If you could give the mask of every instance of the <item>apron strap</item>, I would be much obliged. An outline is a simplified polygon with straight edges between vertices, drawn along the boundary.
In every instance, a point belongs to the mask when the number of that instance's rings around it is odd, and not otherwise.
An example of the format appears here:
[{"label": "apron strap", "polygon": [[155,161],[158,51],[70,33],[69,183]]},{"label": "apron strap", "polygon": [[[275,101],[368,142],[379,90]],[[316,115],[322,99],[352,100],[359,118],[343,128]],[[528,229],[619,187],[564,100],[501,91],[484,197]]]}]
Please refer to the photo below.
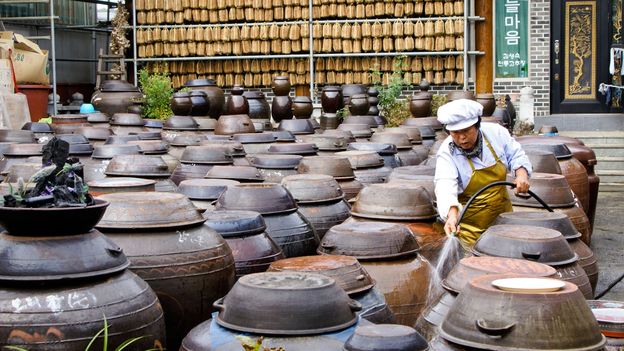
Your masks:
[{"label": "apron strap", "polygon": [[[483,132],[481,132],[483,137],[485,141],[487,146],[493,155],[494,157],[496,162],[499,162],[500,160],[497,154],[491,145],[489,141]],[[469,158],[468,157],[468,161],[471,168],[474,173],[475,169],[475,168],[473,163],[471,159]]]}]

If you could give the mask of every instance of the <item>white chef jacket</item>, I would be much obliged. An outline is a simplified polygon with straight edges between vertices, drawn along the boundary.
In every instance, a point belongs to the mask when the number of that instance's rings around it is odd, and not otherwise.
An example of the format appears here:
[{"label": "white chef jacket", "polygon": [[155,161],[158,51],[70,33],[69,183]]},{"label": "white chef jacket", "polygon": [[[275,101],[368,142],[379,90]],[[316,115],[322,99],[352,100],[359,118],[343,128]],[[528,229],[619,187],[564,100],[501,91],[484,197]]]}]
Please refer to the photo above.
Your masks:
[{"label": "white chef jacket", "polygon": [[[467,159],[457,147],[451,155],[449,145],[452,141],[452,137],[448,136],[443,142],[436,155],[435,189],[438,211],[441,217],[445,220],[451,207],[456,205],[461,211],[461,205],[458,200],[458,195],[463,192],[469,181],[472,174],[472,169]],[[514,171],[521,167],[525,168],[530,175],[532,171],[532,167],[528,158],[518,142],[511,137],[506,128],[494,123],[481,123],[480,132],[485,136],[500,159],[507,167],[509,171]],[[496,161],[484,138],[483,143],[481,158],[477,157],[472,158],[475,169],[482,169],[493,165]]]}]

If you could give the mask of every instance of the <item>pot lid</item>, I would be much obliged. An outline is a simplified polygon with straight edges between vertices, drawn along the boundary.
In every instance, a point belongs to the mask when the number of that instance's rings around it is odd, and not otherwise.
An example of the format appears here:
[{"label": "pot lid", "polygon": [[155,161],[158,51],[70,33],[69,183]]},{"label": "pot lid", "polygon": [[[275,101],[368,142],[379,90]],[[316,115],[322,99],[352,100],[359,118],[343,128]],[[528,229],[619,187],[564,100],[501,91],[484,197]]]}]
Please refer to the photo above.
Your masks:
[{"label": "pot lid", "polygon": [[306,155],[314,155],[317,153],[318,149],[315,144],[307,143],[290,143],[286,144],[273,144],[269,146],[268,151],[270,153],[276,154],[297,155],[305,156]]},{"label": "pot lid", "polygon": [[[543,173],[534,172],[529,180],[531,192],[533,192],[551,207],[558,208],[575,206],[575,197],[566,179],[563,175]],[[527,198],[522,198],[514,195],[514,190],[508,189],[509,196],[513,205],[528,207],[544,208],[534,197]],[[508,181],[513,181],[512,175],[508,174],[507,177]]]},{"label": "pot lid", "polygon": [[260,173],[257,168],[250,166],[215,166],[211,168],[205,176],[205,178],[218,179],[228,179],[240,181],[245,182],[260,182],[265,181],[263,177]]},{"label": "pot lid", "polygon": [[386,183],[384,184],[371,184],[361,190],[356,198],[351,211],[353,216],[376,219],[403,220],[419,220],[432,219],[436,217],[437,213],[433,205],[431,194],[427,191],[425,187],[416,185],[412,186],[405,183]]},{"label": "pot lid", "polygon": [[340,287],[349,295],[370,290],[375,284],[372,278],[359,262],[356,258],[348,256],[332,255],[317,255],[313,256],[294,257],[283,259],[271,263],[268,272],[307,272],[321,274],[333,278]]},{"label": "pot lid", "polygon": [[146,177],[168,177],[172,174],[167,164],[160,156],[154,155],[120,155],[112,158],[104,172],[106,175],[115,176]]},{"label": "pot lid", "polygon": [[475,244],[472,250],[475,255],[480,256],[486,255],[491,256],[525,259],[553,266],[564,265],[578,261],[578,255],[574,252],[561,233],[555,230],[546,228],[526,225],[493,225],[487,229]]},{"label": "pot lid", "polygon": [[309,96],[296,96],[293,98],[293,102],[296,103],[310,103],[312,102]]},{"label": "pot lid", "polygon": [[83,135],[85,137],[89,140],[108,140],[106,139],[114,134],[110,128],[96,127],[81,127],[76,130],[75,134]]},{"label": "pot lid", "polygon": [[345,343],[344,350],[349,351],[419,351],[428,350],[429,345],[425,339],[413,328],[407,326],[395,324],[374,324],[365,326],[358,326],[353,333]]},{"label": "pot lid", "polygon": [[104,80],[100,85],[100,91],[105,92],[131,92],[140,91],[138,87],[136,87],[128,82],[124,80]]},{"label": "pot lid", "polygon": [[297,135],[304,134],[314,134],[314,126],[309,119],[285,119],[280,122],[278,126],[278,130],[284,130],[289,131],[293,134]]},{"label": "pot lid", "polygon": [[363,115],[351,115],[346,117],[345,117],[342,124],[365,124],[367,125],[371,128],[375,128],[379,126],[379,124],[375,116]]},{"label": "pot lid", "polygon": [[275,141],[275,136],[271,133],[240,133],[232,135],[232,140],[237,141],[243,144],[252,143],[271,143]]},{"label": "pot lid", "polygon": [[30,162],[26,162],[22,163],[14,163],[9,166],[5,171],[6,173],[3,182],[13,183],[17,183],[20,177],[24,181],[30,183],[29,181],[32,176],[33,175],[42,169],[42,165],[40,163]]},{"label": "pot lid", "polygon": [[24,143],[28,144],[37,142],[35,137],[33,131],[22,130],[0,129],[0,142],[7,142]]},{"label": "pot lid", "polygon": [[158,131],[143,131],[141,132],[130,132],[129,135],[134,135],[138,136],[140,140],[152,141],[157,140],[162,140],[162,133]]},{"label": "pot lid", "polygon": [[33,133],[54,133],[54,131],[51,126],[51,125],[47,123],[37,122],[27,122],[22,126],[21,130],[27,131],[31,131]]},{"label": "pot lid", "polygon": [[139,114],[131,113],[114,113],[110,120],[110,125],[127,126],[144,126],[145,123]]},{"label": "pot lid", "polygon": [[80,134],[57,134],[56,137],[70,144],[89,144],[89,140],[84,136]]},{"label": "pot lid", "polygon": [[140,149],[138,145],[120,144],[113,144],[109,145],[103,144],[105,145],[97,145],[95,146],[92,154],[92,158],[97,159],[111,159],[116,156],[123,155],[137,155],[140,153]]},{"label": "pot lid", "polygon": [[158,128],[156,129],[163,128],[164,124],[162,120],[150,119],[144,119],[144,126],[148,128]]},{"label": "pot lid", "polygon": [[322,88],[322,91],[341,91],[341,87],[339,86],[327,85]]},{"label": "pot lid", "polygon": [[329,229],[322,240],[317,252],[320,254],[353,256],[359,260],[370,260],[392,258],[415,255],[419,249],[419,246],[414,235],[405,225],[381,222],[363,222],[353,222],[340,224]]},{"label": "pot lid", "polygon": [[562,144],[523,144],[522,147],[525,150],[533,150],[548,151],[553,153],[558,160],[572,158],[572,153],[569,148],[565,144],[561,143]]},{"label": "pot lid", "polygon": [[139,148],[141,153],[146,154],[162,154],[167,153],[169,148],[168,144],[162,141],[158,140],[141,140],[137,141],[129,141],[128,144],[131,145],[137,145]]},{"label": "pot lid", "polygon": [[93,112],[95,113],[90,113],[86,114],[87,118],[88,123],[107,123],[110,121],[110,117],[106,114],[101,112]]},{"label": "pot lid", "polygon": [[155,185],[157,181],[149,179],[128,177],[106,177],[108,178],[99,179],[90,181],[87,183],[91,191],[100,191],[105,189],[110,190],[120,189],[127,188],[142,188]]},{"label": "pot lid", "polygon": [[442,282],[444,288],[457,294],[461,292],[468,282],[474,278],[485,275],[494,274],[509,273],[537,277],[554,277],[557,271],[554,268],[547,265],[522,259],[484,256],[480,257],[474,256],[461,259],[459,263],[452,269],[448,275]]},{"label": "pot lid", "polygon": [[361,169],[377,167],[382,167],[384,164],[384,160],[377,152],[373,151],[363,151],[354,150],[350,151],[336,152],[336,156],[342,156],[347,157],[353,170]]},{"label": "pot lid", "polygon": [[224,179],[188,179],[180,182],[178,186],[177,192],[181,193],[193,200],[215,200],[230,186],[241,184],[237,181]]},{"label": "pot lid", "polygon": [[92,154],[94,149],[93,146],[87,143],[88,144],[70,144],[69,147],[69,155],[90,155]]},{"label": "pot lid", "polygon": [[163,129],[184,130],[194,130],[198,129],[199,125],[192,116],[181,116],[175,115],[170,117],[165,121],[163,125]]},{"label": "pot lid", "polygon": [[104,144],[106,145],[110,145],[127,144],[127,142],[132,141],[136,141],[140,140],[138,136],[136,135],[110,135],[106,140]]},{"label": "pot lid", "polygon": [[13,236],[27,236],[31,237],[59,235],[70,235],[86,233],[91,230],[102,217],[109,205],[106,201],[96,200],[95,204],[90,206],[82,207],[50,208],[21,208],[0,206],[0,225]]},{"label": "pot lid", "polygon": [[216,86],[216,81],[212,79],[195,79],[187,81],[184,85],[186,87],[195,87],[212,86]]},{"label": "pot lid", "polygon": [[201,135],[195,134],[179,134],[181,135],[176,135],[170,143],[171,146],[181,147],[188,146],[195,146],[199,145],[204,141],[206,141],[205,137]]},{"label": "pot lid", "polygon": [[408,179],[406,180],[415,179],[420,179],[414,177],[421,176],[435,176],[435,167],[428,166],[424,165],[416,165],[414,166],[404,166],[398,167],[393,169],[391,175],[394,177],[401,179]]},{"label": "pot lid", "polygon": [[224,237],[241,237],[258,234],[264,232],[266,229],[265,221],[260,213],[252,211],[226,210],[214,211],[205,212],[203,216],[206,220],[205,224]]},{"label": "pot lid", "polygon": [[202,141],[199,146],[203,146],[212,148],[221,149],[225,150],[225,152],[233,157],[243,157],[247,155],[242,144],[238,142],[234,141]]},{"label": "pot lid", "polygon": [[418,127],[405,126],[402,126],[398,127],[388,127],[383,130],[384,133],[403,133],[407,134],[412,144],[420,144],[422,141],[420,130]]},{"label": "pot lid", "polygon": [[[246,275],[241,277],[223,299],[216,302],[215,306],[219,311],[216,320],[218,324],[229,329],[260,334],[283,335],[304,335],[328,333],[344,329],[349,327],[356,323],[358,318],[354,311],[361,310],[361,305],[350,299],[346,293],[340,288],[332,278],[318,274],[299,272],[267,272]],[[249,318],[255,315],[271,315],[271,318]],[[287,302],[289,308],[274,308]],[[253,304],[245,303],[253,295]]]},{"label": "pot lid", "polygon": [[85,278],[106,275],[125,270],[130,264],[122,249],[111,240],[96,230],[92,230],[84,234],[72,236],[26,237],[12,236],[5,232],[0,235],[0,280],[17,281],[50,281]]},{"label": "pot lid", "polygon": [[494,224],[528,225],[553,229],[559,232],[567,239],[577,238],[581,237],[581,233],[580,233],[566,214],[558,212],[530,211],[524,211],[520,212],[509,212],[500,214],[495,221]]},{"label": "pot lid", "polygon": [[202,143],[209,142],[214,142],[227,141],[231,141],[231,135],[223,135],[207,134],[209,135],[204,135],[205,139],[206,140]]},{"label": "pot lid", "polygon": [[302,159],[297,169],[298,172],[304,174],[324,174],[329,175],[338,180],[347,180],[355,178],[349,159],[345,157],[335,156],[310,156]]},{"label": "pot lid", "polygon": [[301,140],[307,143],[312,143],[316,145],[319,150],[330,151],[346,150],[347,145],[349,141],[345,138],[340,136],[335,136],[323,134],[314,134],[310,135],[305,135],[301,136]]},{"label": "pot lid", "polygon": [[209,130],[207,131],[213,130],[216,128],[218,121],[214,119],[210,118],[203,118],[196,116],[194,118],[198,125],[198,129],[201,130]]},{"label": "pot lid", "polygon": [[264,215],[278,213],[291,212],[297,209],[297,205],[291,194],[282,185],[271,183],[266,183],[262,184],[242,184],[228,187],[225,192],[221,195],[217,201],[216,208],[230,210],[240,210],[257,211]]},{"label": "pot lid", "polygon": [[245,91],[242,96],[248,99],[265,99],[265,94],[259,91]]},{"label": "pot lid", "polygon": [[562,171],[558,162],[555,156],[552,152],[543,150],[531,149],[527,149],[525,152],[532,166],[534,172],[545,173],[558,174],[562,174]]},{"label": "pot lid", "polygon": [[411,149],[412,145],[411,141],[407,134],[408,133],[388,132],[378,132],[374,133],[370,139],[371,142],[393,144],[399,149]]},{"label": "pot lid", "polygon": [[280,142],[293,142],[297,139],[296,138],[290,131],[272,131],[268,133],[272,133],[275,137],[275,141]]},{"label": "pot lid", "polygon": [[8,144],[4,150],[3,155],[8,156],[37,156],[42,155],[43,144],[18,144]]},{"label": "pot lid", "polygon": [[345,123],[341,124],[336,128],[339,130],[348,131],[352,133],[354,137],[359,138],[366,138],[370,137],[373,133],[369,125],[367,124],[343,124]]},{"label": "pot lid", "polygon": [[392,144],[384,143],[362,142],[356,142],[348,144],[348,150],[370,151],[374,151],[378,153],[383,156],[384,155],[395,155],[398,151],[396,145]]},{"label": "pot lid", "polygon": [[320,174],[299,174],[284,177],[281,183],[291,194],[298,203],[314,203],[339,200],[344,198],[343,191],[338,183],[332,176]]},{"label": "pot lid", "polygon": [[259,154],[248,157],[250,164],[255,167],[262,169],[296,169],[303,157],[299,155]]},{"label": "pot lid", "polygon": [[196,208],[188,198],[182,194],[161,192],[126,192],[102,195],[98,198],[109,202],[110,206],[101,220],[96,227],[102,230],[121,230],[166,229],[196,225],[202,223],[206,220],[200,215]]},{"label": "pot lid", "polygon": [[180,162],[186,163],[203,164],[229,164],[233,163],[233,158],[225,147],[203,146],[199,146],[187,146],[184,150],[180,158]]},{"label": "pot lid", "polygon": [[345,139],[349,142],[355,142],[356,140],[354,135],[351,131],[347,130],[335,129],[332,129],[328,130],[323,130],[321,134],[324,135],[336,136],[341,137]]},{"label": "pot lid", "polygon": [[432,127],[428,126],[420,126],[416,127],[420,130],[422,140],[423,139],[435,139],[436,135],[436,133],[434,129]]}]

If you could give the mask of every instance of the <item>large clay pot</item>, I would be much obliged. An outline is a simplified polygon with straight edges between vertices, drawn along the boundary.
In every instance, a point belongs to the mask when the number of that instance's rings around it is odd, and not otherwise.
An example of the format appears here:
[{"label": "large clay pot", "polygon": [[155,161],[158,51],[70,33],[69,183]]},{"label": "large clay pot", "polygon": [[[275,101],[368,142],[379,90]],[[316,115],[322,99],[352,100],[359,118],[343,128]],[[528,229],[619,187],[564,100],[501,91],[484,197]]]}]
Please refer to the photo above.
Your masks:
[{"label": "large clay pot", "polygon": [[231,90],[231,94],[227,101],[226,114],[234,115],[237,114],[249,114],[249,105],[246,98],[243,96],[244,90],[240,85],[235,85]]},{"label": "large clay pot", "polygon": [[335,113],[333,113],[323,112],[320,117],[320,123],[321,129],[326,130],[333,130],[338,128],[342,121],[342,118],[340,117]]},{"label": "large clay pot", "polygon": [[482,93],[476,95],[476,101],[483,105],[483,112],[482,116],[491,116],[494,111],[496,107],[496,102],[494,94],[488,93]]},{"label": "large clay pot", "polygon": [[227,293],[234,283],[235,277],[234,259],[231,250],[221,236],[204,224],[204,220],[187,197],[181,194],[152,192],[147,192],[110,194],[101,196],[112,204],[97,226],[124,250],[131,262],[130,269],[148,282],[157,294],[164,310],[167,330],[168,349],[176,350],[182,339],[194,326],[210,317],[213,302]]},{"label": "large clay pot", "polygon": [[111,116],[115,113],[122,113],[127,112],[127,108],[132,105],[137,101],[143,99],[143,95],[139,89],[126,81],[120,80],[109,80],[102,82],[100,90],[95,92],[92,97],[91,102],[95,108],[97,110]]},{"label": "large clay pot", "polygon": [[461,99],[467,99],[474,100],[475,96],[473,92],[471,91],[452,91],[447,93],[447,102],[449,102]]},{"label": "large clay pot", "polygon": [[423,117],[427,117],[431,115],[431,101],[432,97],[431,93],[425,92],[419,92],[410,97],[409,108],[413,118]]},{"label": "large clay pot", "polygon": [[210,111],[210,100],[206,92],[202,90],[192,90],[190,93],[190,98],[192,103],[192,107],[189,115],[196,116],[206,116]]},{"label": "large clay pot", "polygon": [[379,101],[379,97],[378,99],[379,92],[376,88],[372,87],[370,88],[369,88],[367,92],[369,105],[370,106],[367,114],[370,115],[374,116],[378,116],[380,112],[378,107]]},{"label": "large clay pot", "polygon": [[293,114],[296,119],[308,119],[311,117],[313,110],[313,106],[310,97],[306,96],[298,96],[293,99],[293,103],[292,107],[293,111]]},{"label": "large clay pot", "polygon": [[357,94],[350,97],[349,110],[352,116],[360,116],[367,115],[370,107],[368,100],[368,96],[365,94]]},{"label": "large clay pot", "polygon": [[215,81],[211,79],[195,79],[187,82],[184,86],[192,89],[203,90],[206,94],[208,98],[210,107],[208,113],[211,118],[218,119],[223,112],[225,103],[225,96],[223,90],[217,86]]},{"label": "large clay pot", "polygon": [[170,101],[170,106],[175,116],[176,115],[181,115],[183,116],[190,115],[192,107],[192,102],[190,97],[190,93],[186,92],[177,92],[173,94],[173,95]]},{"label": "large clay pot", "polygon": [[326,86],[322,88],[321,100],[322,108],[325,113],[329,113],[334,114],[342,107],[342,96],[340,87],[336,86]]},{"label": "large clay pot", "polygon": [[278,123],[285,119],[291,119],[293,116],[293,102],[289,96],[275,96],[272,101],[271,110],[271,114],[274,121]]},{"label": "large clay pot", "polygon": [[589,189],[589,207],[585,209],[590,221],[591,228],[593,229],[599,188],[600,180],[593,169],[597,163],[596,155],[592,149],[582,145],[568,145],[568,147],[573,154],[575,158],[579,160],[585,167],[588,175]]},{"label": "large clay pot", "polygon": [[230,135],[242,133],[254,133],[255,129],[253,123],[248,115],[222,115],[218,120],[217,125],[214,132],[217,135]]},{"label": "large clay pot", "polygon": [[350,100],[351,96],[358,94],[366,94],[367,89],[365,85],[359,84],[345,84],[341,86],[342,97],[343,99],[343,106],[347,106],[350,104]]},{"label": "large clay pot", "polygon": [[288,76],[274,76],[273,79],[271,87],[276,97],[277,96],[288,96],[290,92],[291,88],[291,85]]},{"label": "large clay pot", "polygon": [[88,120],[86,115],[79,114],[77,115],[58,115],[52,116],[52,128],[56,134],[72,134],[80,128],[89,126]]},{"label": "large clay pot", "polygon": [[243,95],[247,100],[249,107],[249,117],[253,119],[267,119],[271,118],[270,107],[268,103],[265,98],[265,96],[262,92],[258,91],[246,91]]}]

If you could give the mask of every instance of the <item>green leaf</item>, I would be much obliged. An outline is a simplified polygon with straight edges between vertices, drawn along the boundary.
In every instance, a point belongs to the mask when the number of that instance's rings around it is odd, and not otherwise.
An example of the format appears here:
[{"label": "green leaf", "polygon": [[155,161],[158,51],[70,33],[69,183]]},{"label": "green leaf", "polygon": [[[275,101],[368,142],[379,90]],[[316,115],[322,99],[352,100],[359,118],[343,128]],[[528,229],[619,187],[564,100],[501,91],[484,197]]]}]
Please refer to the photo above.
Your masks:
[{"label": "green leaf", "polygon": [[129,339],[123,342],[114,350],[116,351],[121,351],[127,347],[128,346],[146,337],[144,336],[139,336],[141,337],[137,337]]},{"label": "green leaf", "polygon": [[28,351],[28,349],[23,348],[15,346],[5,346],[2,348],[15,351]]},{"label": "green leaf", "polygon": [[85,351],[89,351],[92,345],[95,341],[104,331],[106,327],[106,324],[105,327],[101,329],[94,335],[85,349]]}]

